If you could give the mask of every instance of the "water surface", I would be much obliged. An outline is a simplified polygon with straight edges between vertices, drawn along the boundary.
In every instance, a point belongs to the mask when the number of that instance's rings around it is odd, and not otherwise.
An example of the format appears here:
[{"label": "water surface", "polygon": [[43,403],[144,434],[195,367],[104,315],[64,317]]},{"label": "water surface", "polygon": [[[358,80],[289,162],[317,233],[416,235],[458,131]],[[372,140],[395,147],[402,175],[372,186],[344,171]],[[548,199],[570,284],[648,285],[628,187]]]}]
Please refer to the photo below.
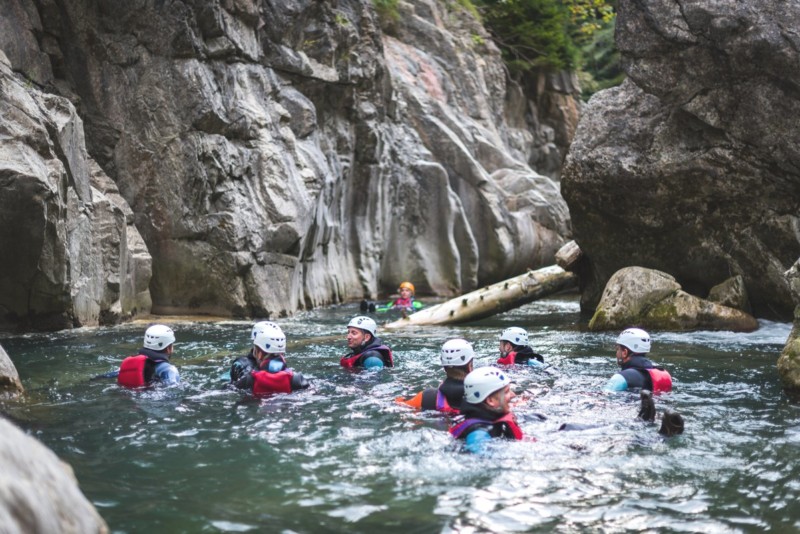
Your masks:
[{"label": "water surface", "polygon": [[[790,331],[789,324],[762,322],[762,329],[750,334],[701,332],[682,334],[653,332],[653,360],[672,371],[675,391],[655,399],[660,414],[666,407],[684,414],[686,433],[673,439],[660,439],[654,425],[635,421],[639,397],[631,393],[603,394],[599,390],[615,369],[613,335],[584,332],[576,297],[560,295],[475,324],[386,333],[384,339],[395,351],[397,368],[375,372],[347,372],[337,365],[345,350],[344,325],[359,310],[353,305],[331,307],[277,321],[289,336],[289,364],[312,380],[312,390],[257,400],[225,388],[223,378],[234,356],[248,351],[250,322],[172,323],[178,339],[174,361],[183,375],[181,387],[134,392],[120,389],[111,381],[87,381],[89,377],[111,370],[140,347],[144,324],[2,338],[0,342],[12,357],[29,394],[24,402],[3,407],[20,425],[71,464],[82,489],[115,532],[669,532],[785,532],[800,529],[800,409],[781,394],[775,363]],[[463,454],[445,431],[451,421],[435,414],[418,414],[392,402],[397,395],[411,395],[442,380],[437,351],[448,338],[465,337],[475,343],[478,365],[490,365],[497,357],[497,335],[508,325],[528,328],[534,348],[545,355],[548,369],[515,369],[513,378],[523,400],[515,409],[523,429],[535,442],[494,442],[488,455]],[[564,422],[596,425],[585,431],[557,432]]]}]

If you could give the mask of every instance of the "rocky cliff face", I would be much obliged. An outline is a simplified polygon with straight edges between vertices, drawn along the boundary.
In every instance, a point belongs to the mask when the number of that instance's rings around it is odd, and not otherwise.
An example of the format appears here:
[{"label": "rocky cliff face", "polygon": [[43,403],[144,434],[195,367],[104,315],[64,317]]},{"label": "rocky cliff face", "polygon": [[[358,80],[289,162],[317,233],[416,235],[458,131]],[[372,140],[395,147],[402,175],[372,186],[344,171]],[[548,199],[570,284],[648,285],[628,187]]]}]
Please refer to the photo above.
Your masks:
[{"label": "rocky cliff face", "polygon": [[[544,79],[534,94],[507,84],[499,54],[479,25],[455,3],[427,0],[401,2],[402,15],[390,36],[382,33],[369,0],[309,1],[115,2],[6,0],[1,20],[0,44],[17,72],[36,85],[70,98],[84,122],[88,152],[117,186],[152,257],[151,294],[155,313],[185,312],[264,316],[285,314],[304,307],[376,294],[409,277],[422,293],[454,294],[548,262],[570,232],[568,213],[557,183],[559,157],[577,121],[577,108],[571,85],[557,78]],[[71,300],[63,287],[53,291],[58,299]]]},{"label": "rocky cliff face", "polygon": [[593,309],[608,278],[621,267],[638,265],[670,272],[686,290],[704,297],[713,286],[734,275],[743,276],[754,314],[791,319],[793,305],[783,272],[797,260],[800,250],[800,133],[797,118],[800,112],[800,37],[795,30],[800,22],[800,8],[797,4],[772,0],[754,5],[738,2],[687,1],[670,3],[623,0],[618,5],[617,40],[629,78],[623,86],[594,95],[585,111],[564,169],[563,186],[573,219],[575,238],[591,262],[583,303]]}]

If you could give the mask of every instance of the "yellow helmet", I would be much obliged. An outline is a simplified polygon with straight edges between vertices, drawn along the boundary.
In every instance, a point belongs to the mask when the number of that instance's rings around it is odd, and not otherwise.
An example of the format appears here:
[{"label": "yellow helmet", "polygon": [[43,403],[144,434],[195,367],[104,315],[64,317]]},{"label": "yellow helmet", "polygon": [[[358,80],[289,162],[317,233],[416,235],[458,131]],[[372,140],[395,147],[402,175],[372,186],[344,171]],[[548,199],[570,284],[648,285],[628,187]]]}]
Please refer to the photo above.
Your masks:
[{"label": "yellow helmet", "polygon": [[415,288],[414,286],[411,282],[405,281],[400,284],[398,289],[403,289],[405,288],[410,290],[412,294],[412,296],[415,292]]}]

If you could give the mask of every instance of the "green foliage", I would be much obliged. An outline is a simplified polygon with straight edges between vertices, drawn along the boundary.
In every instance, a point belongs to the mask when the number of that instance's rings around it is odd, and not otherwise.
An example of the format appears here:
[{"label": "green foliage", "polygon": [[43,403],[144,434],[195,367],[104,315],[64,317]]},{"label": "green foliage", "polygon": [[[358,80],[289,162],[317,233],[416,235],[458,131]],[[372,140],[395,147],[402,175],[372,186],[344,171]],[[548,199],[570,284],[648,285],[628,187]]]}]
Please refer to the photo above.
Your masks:
[{"label": "green foliage", "polygon": [[474,16],[477,20],[481,20],[480,14],[478,10],[471,0],[456,0],[457,3],[463,8]]},{"label": "green foliage", "polygon": [[371,0],[381,22],[381,26],[385,29],[398,21],[400,17],[398,8],[399,0]]},{"label": "green foliage", "polygon": [[483,21],[502,51],[505,60],[511,71],[523,73],[536,70],[575,70],[586,87],[585,94],[590,94],[600,89],[620,83],[623,77],[613,39],[615,17],[614,0],[473,0],[481,13]]}]

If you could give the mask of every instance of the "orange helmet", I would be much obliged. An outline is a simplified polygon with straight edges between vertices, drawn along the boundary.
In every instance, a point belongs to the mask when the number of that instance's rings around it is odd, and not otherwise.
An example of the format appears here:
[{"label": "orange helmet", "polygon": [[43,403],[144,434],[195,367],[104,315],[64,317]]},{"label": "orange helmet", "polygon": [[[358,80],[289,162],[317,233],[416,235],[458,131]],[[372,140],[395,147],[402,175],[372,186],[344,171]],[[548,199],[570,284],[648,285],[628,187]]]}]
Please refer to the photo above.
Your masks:
[{"label": "orange helmet", "polygon": [[400,284],[398,289],[408,289],[411,291],[412,295],[415,293],[415,288],[414,286],[411,282],[405,281]]}]

